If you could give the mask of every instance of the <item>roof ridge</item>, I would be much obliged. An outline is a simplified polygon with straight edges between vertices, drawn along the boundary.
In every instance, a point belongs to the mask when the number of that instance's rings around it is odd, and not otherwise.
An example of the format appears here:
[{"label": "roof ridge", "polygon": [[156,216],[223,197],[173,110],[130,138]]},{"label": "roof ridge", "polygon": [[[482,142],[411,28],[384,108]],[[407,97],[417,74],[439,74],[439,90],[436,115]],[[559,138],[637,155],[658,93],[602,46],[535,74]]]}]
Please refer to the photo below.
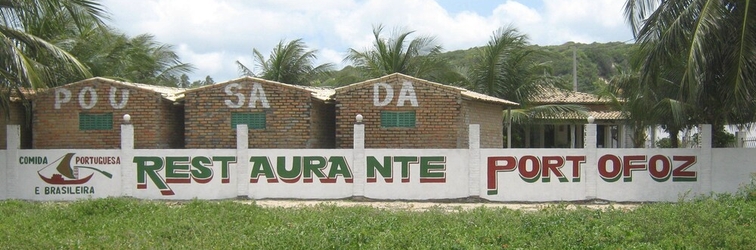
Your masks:
[{"label": "roof ridge", "polygon": [[146,84],[142,83],[137,83],[121,81],[103,77],[93,77],[85,79],[63,85],[58,86],[44,89],[46,91],[52,89],[64,87],[72,85],[88,83],[89,82],[101,82],[120,85],[125,86],[132,87],[160,94],[164,98],[168,100],[175,101],[182,99],[183,97],[184,88],[179,88],[166,86]]},{"label": "roof ridge", "polygon": [[408,79],[412,81],[419,82],[441,88],[450,90],[457,91],[461,94],[467,97],[483,101],[502,103],[510,105],[519,105],[519,103],[481,93],[456,86],[439,83],[424,79],[419,78],[412,76],[407,75],[400,73],[393,73],[377,78],[370,79],[340,87],[335,89],[335,91],[340,91],[352,89],[364,84],[386,80],[393,78],[402,79],[400,78]]},{"label": "roof ridge", "polygon": [[255,82],[259,82],[276,85],[299,90],[304,91],[310,92],[312,96],[318,99],[326,101],[330,100],[335,92],[331,89],[319,87],[297,85],[291,84],[249,76],[245,76],[237,78],[222,82],[201,86],[197,88],[187,89],[182,94],[199,91],[208,88],[235,83],[238,83],[246,81]]}]

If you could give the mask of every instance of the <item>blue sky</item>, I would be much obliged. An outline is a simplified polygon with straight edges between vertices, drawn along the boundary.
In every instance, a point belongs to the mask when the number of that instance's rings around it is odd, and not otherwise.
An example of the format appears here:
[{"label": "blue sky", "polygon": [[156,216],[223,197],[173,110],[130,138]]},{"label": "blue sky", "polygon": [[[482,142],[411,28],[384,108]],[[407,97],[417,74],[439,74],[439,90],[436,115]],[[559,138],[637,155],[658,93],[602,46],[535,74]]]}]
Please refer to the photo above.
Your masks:
[{"label": "blue sky", "polygon": [[438,43],[448,51],[463,49],[484,45],[496,29],[511,25],[529,36],[532,44],[555,45],[573,41],[582,43],[624,41],[630,41],[632,37],[622,15],[623,0],[471,0],[467,1],[451,0],[321,0],[317,1],[283,0],[102,0],[101,2],[111,14],[111,25],[132,36],[145,33],[153,34],[158,41],[173,45],[183,61],[191,63],[198,69],[189,76],[193,80],[204,79],[208,74],[217,82],[232,80],[239,76],[235,62],[239,61],[256,70],[252,55],[253,47],[267,55],[278,42],[301,38],[312,49],[317,49],[319,63],[331,62],[340,67],[345,65],[342,60],[349,48],[362,50],[371,45],[373,25],[383,24],[387,35],[396,27],[420,35],[435,36]]},{"label": "blue sky", "polygon": [[[446,9],[451,13],[454,14],[458,13],[462,11],[469,11],[474,12],[480,15],[488,15],[499,5],[507,1],[480,0],[472,0],[468,1],[460,0],[438,0],[437,3]],[[541,0],[535,1],[519,1],[522,3],[530,7],[535,8],[540,8]]]}]

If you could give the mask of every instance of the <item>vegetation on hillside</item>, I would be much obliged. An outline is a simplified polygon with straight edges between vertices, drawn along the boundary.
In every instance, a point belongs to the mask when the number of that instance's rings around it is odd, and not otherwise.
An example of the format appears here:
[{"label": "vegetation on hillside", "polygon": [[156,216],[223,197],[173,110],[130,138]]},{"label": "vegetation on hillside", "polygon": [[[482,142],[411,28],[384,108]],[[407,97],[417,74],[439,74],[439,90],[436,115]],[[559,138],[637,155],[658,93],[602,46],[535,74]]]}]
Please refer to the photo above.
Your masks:
[{"label": "vegetation on hillside", "polygon": [[[589,93],[594,93],[599,86],[603,85],[622,70],[628,70],[630,66],[630,57],[633,53],[634,45],[620,42],[584,44],[571,42],[560,45],[547,46],[527,45],[534,52],[535,63],[544,65],[542,74],[558,77],[560,86],[567,89],[573,89],[573,48],[575,48],[577,59],[578,91]],[[469,49],[453,51],[442,53],[441,57],[453,65],[457,66],[470,65],[475,59],[474,50],[479,49],[477,47]]]},{"label": "vegetation on hillside", "polygon": [[[543,65],[539,74],[557,77],[559,88],[573,89],[572,71],[573,67],[573,47],[577,53],[578,90],[582,92],[595,93],[613,77],[617,76],[623,70],[628,71],[630,67],[630,58],[636,45],[619,42],[582,44],[569,42],[561,45],[544,46],[534,45],[526,45],[525,48],[533,51],[533,64]],[[475,52],[483,46],[460,50],[440,52],[435,56],[442,61],[448,63],[447,70],[462,74],[468,71],[467,66],[474,63],[477,56]],[[327,76],[316,78],[316,85],[330,85],[339,86],[369,79],[372,77],[362,75],[354,66],[348,66],[335,72],[329,77]],[[451,82],[443,82],[444,79],[437,79],[442,83],[459,85],[459,80],[454,78]]]}]

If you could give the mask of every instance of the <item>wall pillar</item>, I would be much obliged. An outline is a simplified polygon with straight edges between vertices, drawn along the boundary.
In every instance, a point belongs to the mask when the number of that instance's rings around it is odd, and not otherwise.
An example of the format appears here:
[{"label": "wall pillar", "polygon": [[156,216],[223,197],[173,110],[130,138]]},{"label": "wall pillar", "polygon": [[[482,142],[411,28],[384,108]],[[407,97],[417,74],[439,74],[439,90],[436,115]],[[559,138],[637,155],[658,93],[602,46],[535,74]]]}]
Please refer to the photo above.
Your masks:
[{"label": "wall pillar", "polygon": [[468,139],[469,137],[468,164],[468,182],[469,196],[478,197],[480,196],[480,189],[482,188],[480,184],[480,180],[481,176],[480,171],[481,166],[480,161],[480,124],[470,124],[468,129],[469,133]]},{"label": "wall pillar", "polygon": [[739,131],[735,132],[735,136],[736,138],[735,143],[735,147],[738,148],[745,148],[746,132],[747,131],[742,131],[742,129],[739,129]]},{"label": "wall pillar", "polygon": [[618,148],[626,148],[626,125],[622,124],[621,125],[617,125],[618,127]]},{"label": "wall pillar", "polygon": [[512,121],[511,112],[511,108],[510,106],[507,110],[507,123],[506,121],[507,127],[507,148],[512,148]]},{"label": "wall pillar", "polygon": [[598,154],[596,146],[597,144],[597,126],[594,122],[594,117],[588,117],[588,124],[586,124],[584,134],[584,146],[586,157],[586,165],[582,168],[582,173],[585,178],[584,180],[586,193],[585,200],[597,199],[597,192],[598,174],[596,170],[597,154]]},{"label": "wall pillar", "polygon": [[6,144],[6,149],[4,152],[4,166],[0,167],[0,200],[12,198],[15,193],[15,189],[12,183],[17,180],[14,166],[16,166],[16,161],[18,158],[18,153],[21,143],[20,125],[7,125],[6,129],[7,133]]},{"label": "wall pillar", "polygon": [[700,148],[709,148],[709,150],[712,146],[712,126],[709,124],[701,124],[699,127],[699,134],[700,138],[699,143]]},{"label": "wall pillar", "polygon": [[576,148],[576,125],[572,124],[571,123],[568,127],[570,134],[570,148]]},{"label": "wall pillar", "polygon": [[362,115],[358,114],[356,117],[356,123],[354,124],[353,145],[353,158],[354,166],[353,189],[353,196],[358,197],[364,197],[365,195],[366,172],[365,151],[365,129],[364,125],[362,121],[363,119]]},{"label": "wall pillar", "polygon": [[236,170],[237,198],[249,198],[250,183],[249,178],[249,141],[248,132],[249,132],[247,124],[237,124],[236,131],[236,153],[237,161]]},{"label": "wall pillar", "polygon": [[612,148],[612,140],[611,129],[611,125],[603,125],[601,129],[602,129],[603,133],[603,141],[602,139],[603,148]]},{"label": "wall pillar", "polygon": [[134,130],[130,115],[126,114],[123,117],[123,122],[121,125],[121,139],[120,144],[121,152],[121,190],[122,196],[129,197],[133,196],[137,178],[135,170],[132,164],[132,160],[134,155]]},{"label": "wall pillar", "polygon": [[650,148],[656,148],[656,125],[652,125],[651,127],[650,125]]},{"label": "wall pillar", "polygon": [[525,129],[525,148],[531,148],[531,133],[530,126],[526,126]]},{"label": "wall pillar", "polygon": [[538,125],[539,131],[539,137],[538,148],[545,148],[545,126],[544,124],[540,124]]},{"label": "wall pillar", "polygon": [[[712,176],[714,165],[712,154],[712,137],[713,137],[711,124],[701,124],[699,127],[699,131],[700,139],[699,137],[700,150],[699,157],[698,161],[702,163],[700,167],[700,173],[698,177],[700,185],[699,188],[699,194],[707,194],[711,193],[712,189]],[[719,163],[717,167],[723,167]]]}]

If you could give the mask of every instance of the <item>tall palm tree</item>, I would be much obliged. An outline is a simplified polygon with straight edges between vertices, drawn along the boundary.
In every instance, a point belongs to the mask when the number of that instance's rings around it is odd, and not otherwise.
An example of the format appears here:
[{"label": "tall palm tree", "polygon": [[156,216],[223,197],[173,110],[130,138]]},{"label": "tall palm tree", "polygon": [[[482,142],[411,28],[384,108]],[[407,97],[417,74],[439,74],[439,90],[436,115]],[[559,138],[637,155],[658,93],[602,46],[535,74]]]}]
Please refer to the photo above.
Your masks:
[{"label": "tall palm tree", "polygon": [[380,37],[384,27],[380,25],[373,28],[373,37],[374,35],[373,47],[360,51],[350,48],[344,61],[349,61],[368,78],[372,78],[379,77],[393,73],[400,73],[417,77],[433,81],[441,82],[450,84],[455,83],[461,79],[460,75],[445,61],[436,56],[442,52],[442,47],[437,44],[434,37],[422,36],[409,40],[414,31],[403,32],[396,28],[390,38],[386,38]]},{"label": "tall palm tree", "polygon": [[[539,92],[551,88],[557,88],[561,79],[544,73],[550,70],[546,64],[536,62],[536,51],[529,47],[527,35],[520,33],[515,27],[502,27],[494,32],[486,45],[476,49],[474,62],[468,71],[467,80],[471,88],[479,92],[520,103],[520,108],[511,110],[504,113],[504,117],[506,125],[515,125],[514,129],[519,130],[518,134],[525,134],[525,125],[534,124],[538,120],[564,116],[566,114],[587,117],[586,108],[580,105],[560,104],[535,105],[531,102]],[[520,136],[520,145],[524,143]]]},{"label": "tall palm tree", "polygon": [[634,147],[644,147],[646,139],[646,129],[651,126],[660,125],[670,136],[672,147],[679,147],[678,133],[684,128],[689,128],[688,119],[694,107],[673,98],[680,91],[677,85],[666,82],[662,85],[653,87],[639,84],[639,75],[637,71],[627,72],[621,69],[619,74],[611,78],[608,84],[598,91],[602,97],[612,100],[611,105],[616,109],[622,111],[628,117],[626,121],[634,133],[631,135]]},{"label": "tall palm tree", "polygon": [[[258,76],[264,79],[297,85],[310,85],[310,80],[319,74],[326,74],[332,70],[333,65],[329,63],[314,66],[315,63],[317,50],[309,50],[301,38],[285,43],[281,40],[266,59],[257,49],[253,49],[254,56],[257,66],[261,68],[261,72]],[[254,72],[237,60],[236,62],[242,75],[249,76],[257,76]]]},{"label": "tall palm tree", "polygon": [[535,51],[527,47],[528,37],[512,27],[507,27],[496,30],[486,45],[477,49],[477,63],[473,65],[470,78],[471,83],[477,91],[490,95],[521,102],[528,100],[537,90],[536,86],[541,84],[538,72],[543,65],[535,64],[531,56]]},{"label": "tall palm tree", "polygon": [[63,49],[44,39],[45,35],[31,33],[41,31],[41,23],[49,21],[49,17],[65,18],[74,22],[68,23],[48,23],[52,25],[79,27],[81,24],[90,23],[102,24],[101,19],[105,17],[105,13],[99,4],[94,1],[86,0],[5,0],[0,2],[0,59],[0,86],[7,88],[25,87],[30,88],[42,88],[48,86],[57,72],[50,72],[51,65],[57,65],[56,70],[64,70],[85,75],[89,75],[87,68],[70,54]]},{"label": "tall palm tree", "polygon": [[[87,67],[93,76],[100,76],[127,81],[159,85],[175,86],[180,80],[181,75],[190,72],[195,68],[191,65],[180,61],[172,46],[155,41],[154,36],[147,34],[129,37],[116,30],[91,20],[78,21],[66,14],[53,13],[39,17],[39,22],[27,26],[28,32],[38,36],[67,51]],[[55,80],[55,84],[64,84],[83,79],[81,75],[59,70]]]},{"label": "tall palm tree", "polygon": [[585,114],[585,108],[578,105],[541,105],[535,106],[530,103],[537,93],[545,88],[556,88],[560,79],[543,73],[549,70],[546,64],[536,63],[534,55],[538,52],[528,46],[528,37],[512,27],[503,27],[494,32],[486,45],[477,49],[476,59],[471,68],[468,80],[473,88],[479,92],[517,102],[522,105],[520,109],[511,110],[513,123],[530,123],[534,118],[543,117],[553,117],[557,114],[572,113]]},{"label": "tall palm tree", "polygon": [[94,74],[102,76],[109,76],[112,78],[157,85],[172,86],[176,86],[181,76],[194,70],[194,66],[188,63],[182,62],[174,50],[172,45],[156,42],[153,35],[145,34],[130,38],[122,34],[110,34],[110,39],[107,46],[100,48],[102,54],[90,59],[95,59],[102,56],[110,63],[97,65],[88,63],[90,58],[87,58],[87,65],[92,65]]},{"label": "tall palm tree", "polygon": [[[41,27],[64,26],[78,27],[82,24],[89,23],[102,24],[101,19],[105,18],[106,14],[97,2],[88,0],[1,0],[0,5],[0,107],[7,119],[11,95],[18,94],[21,88],[33,89],[46,87],[52,84],[57,76],[63,71],[86,76],[91,75],[86,67],[73,56],[63,49],[48,41],[42,35],[31,33],[37,31],[50,31]],[[73,23],[66,23],[48,22],[52,16],[73,20]]]},{"label": "tall palm tree", "polygon": [[[177,86],[182,75],[193,71],[193,65],[181,61],[171,45],[156,42],[153,35],[144,34],[133,37],[129,37],[117,31],[106,27],[90,26],[74,30],[63,31],[50,39],[73,55],[82,63],[87,66],[93,76],[99,76],[126,81],[168,86]],[[79,80],[83,77],[75,74],[59,74],[57,83],[64,84]]]},{"label": "tall palm tree", "polygon": [[656,89],[663,84],[674,85],[679,90],[672,99],[696,108],[687,118],[688,123],[699,122],[710,123],[716,130],[726,124],[746,124],[756,121],[756,78],[756,3],[748,0],[627,0],[625,8],[626,17],[630,23],[639,46],[639,58],[634,65],[640,73],[639,84],[644,87]]}]

